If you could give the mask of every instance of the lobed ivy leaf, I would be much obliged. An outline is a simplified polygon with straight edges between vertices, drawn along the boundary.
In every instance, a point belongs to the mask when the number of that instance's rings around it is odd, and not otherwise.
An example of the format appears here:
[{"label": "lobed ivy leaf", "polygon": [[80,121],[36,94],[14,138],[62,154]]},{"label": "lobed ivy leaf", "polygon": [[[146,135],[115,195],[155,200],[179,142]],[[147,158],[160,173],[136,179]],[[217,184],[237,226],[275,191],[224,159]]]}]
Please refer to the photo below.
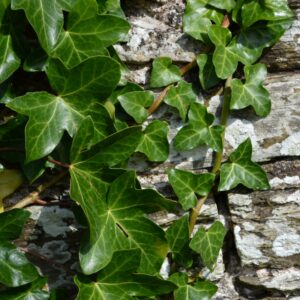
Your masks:
[{"label": "lobed ivy leaf", "polygon": [[47,279],[41,277],[39,278],[28,285],[12,289],[2,292],[0,292],[0,296],[1,300],[48,300],[50,297],[49,293],[42,288],[46,285]]},{"label": "lobed ivy leaf", "polygon": [[191,104],[197,100],[197,96],[193,90],[192,85],[192,84],[186,82],[186,81],[180,80],[182,81],[179,81],[176,87],[171,87],[168,92],[164,99],[164,102],[169,105],[175,107],[179,112],[179,114],[182,120],[185,121],[188,110]]},{"label": "lobed ivy leaf", "polygon": [[219,254],[220,249],[221,249],[226,232],[224,226],[221,222],[217,221],[206,231],[204,227],[202,227],[197,231],[195,235],[192,239],[190,243],[190,247],[196,252],[200,254],[203,264],[207,267],[212,271],[213,270]]},{"label": "lobed ivy leaf", "polygon": [[219,26],[222,23],[224,16],[220,11],[211,8],[208,4],[211,4],[206,0],[188,0],[183,18],[183,28],[184,32],[196,39],[207,43],[209,42],[208,33],[209,29],[212,25],[212,21]]},{"label": "lobed ivy leaf", "polygon": [[20,59],[15,52],[12,46],[12,39],[10,35],[4,35],[0,34],[0,67],[1,65],[0,72],[0,83],[4,82],[7,78],[8,78],[19,68],[21,61]]},{"label": "lobed ivy leaf", "polygon": [[193,173],[177,169],[172,169],[168,171],[168,179],[178,198],[180,203],[185,211],[196,206],[197,202],[197,195],[204,196],[208,195],[211,189],[214,182],[215,175],[211,173],[197,174],[193,174]]},{"label": "lobed ivy leaf", "polygon": [[131,82],[127,82],[126,85],[118,88],[110,95],[108,99],[111,103],[116,104],[118,101],[118,97],[127,93],[137,91],[143,91],[144,89],[140,86],[137,84]]},{"label": "lobed ivy leaf", "polygon": [[145,154],[151,162],[152,161],[157,162],[164,161],[168,158],[169,152],[169,145],[167,137],[169,129],[168,125],[166,122],[155,120],[148,125],[144,131],[142,138],[137,150]]},{"label": "lobed ivy leaf", "polygon": [[20,235],[23,229],[23,227],[28,218],[29,218],[30,214],[28,211],[20,209],[12,209],[14,210],[6,211],[0,214],[0,240],[12,240],[17,239]]},{"label": "lobed ivy leaf", "polygon": [[180,129],[176,136],[174,140],[174,145],[177,150],[188,150],[193,149],[200,145],[206,144],[213,149],[218,152],[222,151],[223,146],[221,136],[224,129],[222,126],[216,125],[212,125],[214,121],[214,115],[208,113],[206,107],[199,103],[193,103],[189,111],[188,117],[189,121],[187,125]]},{"label": "lobed ivy leaf", "polygon": [[208,4],[217,8],[227,10],[225,11],[230,12],[235,7],[236,3],[236,1],[234,0],[208,0],[207,2]]},{"label": "lobed ivy leaf", "polygon": [[214,57],[210,54],[201,54],[197,56],[197,62],[199,69],[199,78],[201,85],[204,90],[207,90],[213,87],[218,84],[221,80],[217,77],[213,63],[212,58]]},{"label": "lobed ivy leaf", "polygon": [[185,215],[179,219],[173,222],[166,232],[166,238],[168,242],[171,251],[179,254],[185,245],[189,240],[189,215],[187,214]]},{"label": "lobed ivy leaf", "polygon": [[286,0],[279,0],[275,1],[269,0],[261,1],[256,0],[244,3],[241,9],[241,15],[242,23],[244,27],[248,27],[260,20],[277,21],[285,19],[293,18],[293,13],[289,7]]},{"label": "lobed ivy leaf", "polygon": [[[139,248],[141,252],[141,259],[138,271],[142,273],[152,274],[156,274],[159,270],[168,251],[168,247],[164,235],[164,231],[157,225],[145,217],[145,213],[154,212],[161,209],[170,209],[174,207],[174,203],[166,199],[155,191],[150,189],[141,190],[135,188],[136,184],[136,177],[133,171],[126,172],[115,179],[110,186],[99,175],[99,171],[92,174],[86,170],[75,168],[71,168],[71,197],[80,204],[88,220],[90,229],[90,236],[83,244],[80,251],[80,261],[84,274],[91,274],[96,272],[103,268],[110,262],[115,251]],[[107,175],[103,172],[102,177]]]},{"label": "lobed ivy leaf", "polygon": [[153,60],[152,69],[150,80],[150,87],[155,88],[163,87],[181,80],[181,76],[180,69],[176,66],[172,64],[172,60],[168,57],[160,57]]},{"label": "lobed ivy leaf", "polygon": [[252,149],[251,139],[246,139],[229,157],[230,163],[222,164],[220,172],[220,181],[218,189],[220,191],[225,191],[235,188],[239,183],[251,189],[257,190],[260,189],[266,189],[270,188],[266,174],[261,167],[257,164],[251,161]]},{"label": "lobed ivy leaf", "polygon": [[29,283],[33,281],[38,277],[38,273],[34,266],[28,261],[25,255],[21,252],[12,244],[4,240],[0,240],[0,270],[1,268],[0,277],[0,283],[5,285],[9,287],[15,287],[23,285]]},{"label": "lobed ivy leaf", "polygon": [[89,18],[84,18],[81,13],[75,15],[71,12],[69,17],[70,19],[67,24],[67,30],[61,32],[59,39],[55,47],[50,54],[54,57],[59,58],[68,68],[72,68],[89,58],[102,55],[109,56],[109,52],[105,48],[125,39],[130,28],[129,23],[125,20],[116,16],[106,15],[95,15]]},{"label": "lobed ivy leaf", "polygon": [[212,283],[208,281],[198,281],[193,285],[188,284],[188,276],[184,273],[175,273],[170,276],[169,280],[174,283],[178,286],[178,288],[174,293],[174,300],[196,300],[200,299],[207,300],[211,299],[216,292],[217,290],[217,286],[216,286]]},{"label": "lobed ivy leaf", "polygon": [[139,296],[144,297],[149,297],[157,295],[166,294],[174,290],[177,287],[172,283],[149,275],[136,273],[140,263],[141,255],[140,251],[137,249],[128,250],[115,252],[110,263],[102,270],[97,275],[96,281],[92,281],[81,277],[76,277],[75,282],[79,289],[79,293],[76,299],[79,300],[100,300],[113,299],[132,300]]},{"label": "lobed ivy leaf", "polygon": [[218,25],[212,25],[209,30],[208,35],[212,43],[217,46],[222,45],[227,45],[230,41],[232,37],[231,31],[229,29],[222,27]]},{"label": "lobed ivy leaf", "polygon": [[99,136],[105,137],[108,130],[109,123],[107,123],[109,116],[106,110],[95,98],[105,99],[117,85],[120,78],[120,72],[118,63],[107,57],[97,57],[86,61],[73,69],[69,70],[65,69],[63,65],[57,61],[50,61],[47,71],[52,88],[57,91],[59,95],[53,95],[46,92],[40,92],[28,93],[23,96],[17,97],[7,104],[8,107],[22,114],[29,116],[29,120],[25,128],[26,141],[25,143],[27,162],[39,159],[51,153],[60,141],[65,129],[73,137],[81,122],[86,116],[90,115],[96,124],[97,132]]},{"label": "lobed ivy leaf", "polygon": [[253,107],[257,115],[262,117],[266,116],[270,113],[271,107],[271,103],[268,91],[263,87],[263,82],[266,78],[267,72],[266,66],[263,64],[258,64],[251,66],[244,66],[245,79],[245,83],[238,79],[233,79],[231,86],[232,95],[231,93],[230,109],[242,109],[249,106]]},{"label": "lobed ivy leaf", "polygon": [[141,123],[145,121],[148,117],[148,113],[146,108],[150,106],[154,100],[154,96],[153,92],[149,91],[132,91],[134,92],[129,92],[121,95],[117,98],[123,108],[137,123]]},{"label": "lobed ivy leaf", "polygon": [[33,0],[29,1],[25,0],[11,0],[11,5],[12,9],[16,10],[20,9],[24,10],[27,18],[37,35],[40,43],[46,52],[50,53],[54,48],[58,40],[60,34],[63,28],[64,19],[62,9],[57,0]]}]

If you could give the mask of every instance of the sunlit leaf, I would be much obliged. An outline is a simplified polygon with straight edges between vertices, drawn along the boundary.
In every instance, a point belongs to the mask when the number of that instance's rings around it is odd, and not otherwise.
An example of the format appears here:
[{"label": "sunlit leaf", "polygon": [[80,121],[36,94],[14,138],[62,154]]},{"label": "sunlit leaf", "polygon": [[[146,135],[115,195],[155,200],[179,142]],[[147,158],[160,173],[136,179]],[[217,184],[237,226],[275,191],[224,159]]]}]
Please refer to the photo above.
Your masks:
[{"label": "sunlit leaf", "polygon": [[139,249],[115,252],[110,263],[102,270],[97,275],[97,280],[93,281],[80,277],[74,278],[79,290],[76,300],[96,300],[117,299],[132,300],[137,296],[145,296],[149,297],[162,294],[166,294],[177,288],[174,284],[168,281],[163,280],[156,277],[144,274],[140,274],[136,273],[140,263],[141,255]]},{"label": "sunlit leaf", "polygon": [[168,92],[165,98],[164,97],[164,102],[171,106],[175,107],[179,112],[181,118],[184,122],[186,120],[186,116],[190,105],[197,100],[197,97],[195,93],[192,88],[192,84],[190,84],[185,81],[179,81],[178,85],[175,87],[171,87]]},{"label": "sunlit leaf", "polygon": [[92,173],[88,170],[79,169],[75,166],[71,171],[71,197],[80,204],[88,220],[90,229],[90,236],[83,244],[80,251],[80,260],[81,266],[85,274],[91,274],[105,267],[111,260],[112,256],[115,251],[136,248],[140,249],[142,254],[138,271],[142,273],[154,274],[158,272],[168,251],[167,243],[165,239],[163,230],[158,226],[147,218],[144,214],[159,210],[163,208],[170,209],[174,205],[172,201],[166,199],[153,190],[148,189],[142,190],[135,188],[136,180],[134,172],[127,172],[115,179],[109,187],[109,183],[104,181],[103,177],[107,176],[104,172],[101,178],[97,172]]},{"label": "sunlit leaf", "polygon": [[150,86],[153,88],[163,87],[175,82],[179,81],[181,78],[180,69],[176,66],[172,64],[172,60],[168,57],[159,57],[161,58],[156,58],[153,62],[151,75],[150,82]]},{"label": "sunlit leaf", "polygon": [[169,129],[168,125],[166,122],[155,120],[148,125],[143,133],[142,137],[141,142],[136,150],[144,153],[148,157],[150,161],[154,161],[158,162],[160,161],[164,161],[168,158],[169,150],[169,145],[168,141],[167,136]]},{"label": "sunlit leaf", "polygon": [[212,187],[215,178],[214,174],[210,173],[196,174],[189,172],[177,169],[172,169],[168,171],[168,175],[169,181],[178,197],[179,201],[182,206],[184,210],[187,210],[194,207],[197,203],[197,195],[204,196],[208,195]]},{"label": "sunlit leaf", "polygon": [[177,150],[189,150],[205,144],[209,146],[219,153],[222,149],[222,140],[221,136],[224,129],[222,126],[216,125],[212,125],[214,121],[214,117],[212,114],[208,113],[206,108],[204,105],[197,103],[193,103],[189,111],[188,116],[189,121],[187,125],[182,128],[177,134],[174,140],[174,145]]},{"label": "sunlit leaf", "polygon": [[226,232],[224,226],[221,222],[217,221],[207,230],[203,227],[198,230],[193,238],[190,243],[190,247],[196,252],[200,254],[204,265],[212,271],[214,267],[218,257],[221,248],[223,244],[223,242]]},{"label": "sunlit leaf", "polygon": [[97,98],[104,99],[109,95],[116,86],[120,78],[120,71],[118,63],[111,59],[106,57],[98,57],[86,61],[73,69],[69,70],[65,69],[61,63],[54,61],[48,67],[47,72],[53,89],[58,92],[58,95],[53,95],[46,92],[40,92],[28,93],[12,100],[7,106],[12,109],[22,114],[29,116],[29,120],[26,127],[26,148],[27,162],[41,158],[51,153],[60,141],[65,129],[73,137],[81,122],[89,114],[96,124],[96,128],[102,128],[96,132],[101,136],[105,137],[109,123],[104,122],[110,118],[105,108],[98,103]]},{"label": "sunlit leaf", "polygon": [[233,79],[231,86],[232,93],[231,97],[230,106],[231,109],[241,109],[249,106],[253,107],[257,115],[262,116],[267,116],[271,109],[271,102],[269,97],[269,93],[263,86],[263,82],[266,78],[267,72],[266,66],[262,64],[258,64],[251,66],[245,66],[244,70],[245,76],[245,83],[238,79]]},{"label": "sunlit leaf", "polygon": [[251,189],[257,190],[262,189],[266,189],[270,188],[266,174],[261,167],[257,164],[251,161],[252,149],[252,145],[250,139],[246,139],[229,157],[230,163],[226,163],[222,165],[220,173],[220,183],[218,189],[220,191],[226,191],[235,188],[238,184],[242,184],[247,187]]},{"label": "sunlit leaf", "polygon": [[133,91],[119,96],[118,99],[121,105],[128,114],[134,118],[134,119],[137,123],[141,123],[146,120],[147,116],[148,118],[148,113],[146,108],[150,106],[152,103],[154,99],[154,94],[150,91]]}]

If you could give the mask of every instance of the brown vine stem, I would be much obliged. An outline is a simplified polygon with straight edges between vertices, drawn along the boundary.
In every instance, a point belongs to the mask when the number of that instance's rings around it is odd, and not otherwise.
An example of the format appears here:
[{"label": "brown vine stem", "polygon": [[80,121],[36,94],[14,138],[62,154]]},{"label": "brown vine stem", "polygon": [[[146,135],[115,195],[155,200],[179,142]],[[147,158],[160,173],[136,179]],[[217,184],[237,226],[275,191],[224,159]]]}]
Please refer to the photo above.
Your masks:
[{"label": "brown vine stem", "polygon": [[[223,101],[220,124],[226,128],[228,118],[230,109],[230,105],[231,87],[232,76],[230,76],[225,83]],[[198,217],[204,204],[208,197],[210,193],[208,195],[199,199],[197,205],[192,210],[190,214],[189,229],[190,236],[193,231]],[[221,166],[222,161],[223,157],[223,151],[221,152],[217,152],[215,158],[212,170],[212,173],[217,174]],[[230,20],[228,16],[229,15],[225,15],[221,25],[224,28],[228,28],[230,25]],[[224,145],[225,130],[225,128],[221,137]],[[223,88],[216,93],[219,94],[223,91]]]},{"label": "brown vine stem", "polygon": [[8,208],[7,210],[11,210],[17,208],[23,208],[33,204],[39,204],[43,205],[45,204],[43,200],[40,200],[40,193],[53,186],[57,183],[64,177],[68,174],[68,170],[60,173],[49,181],[42,184],[38,186],[36,190],[32,192],[31,193],[16,204]]},{"label": "brown vine stem", "polygon": [[63,163],[54,159],[52,159],[49,158],[47,159],[49,163],[50,162],[58,166],[62,166],[61,167],[69,169],[70,167],[70,165],[66,163]]},{"label": "brown vine stem", "polygon": [[[230,108],[231,86],[232,76],[231,76],[226,80],[223,99],[222,111],[221,114],[220,125],[225,126],[223,127],[226,128],[227,122],[229,116]],[[190,216],[189,227],[189,231],[190,235],[191,235],[194,229],[196,222],[197,218],[199,215],[203,206],[209,195],[209,194],[206,196],[201,198],[191,212]],[[223,155],[223,151],[219,152],[217,152],[215,158],[212,170],[212,173],[217,174],[219,171],[221,166]],[[225,129],[224,130],[221,137],[222,139],[223,145],[224,143],[225,133]]]}]

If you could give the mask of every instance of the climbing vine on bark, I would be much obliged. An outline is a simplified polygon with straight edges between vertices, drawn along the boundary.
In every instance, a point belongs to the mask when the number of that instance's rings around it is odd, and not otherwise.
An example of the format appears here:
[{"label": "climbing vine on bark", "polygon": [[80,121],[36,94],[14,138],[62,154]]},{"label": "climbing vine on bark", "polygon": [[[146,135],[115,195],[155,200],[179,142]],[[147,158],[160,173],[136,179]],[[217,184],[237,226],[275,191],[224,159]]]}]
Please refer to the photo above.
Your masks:
[{"label": "climbing vine on bark", "polygon": [[[195,53],[195,60],[180,68],[167,57],[159,57],[154,60],[149,84],[152,92],[126,80],[127,68],[113,48],[113,44],[126,41],[130,27],[118,0],[3,0],[0,4],[0,89],[1,96],[0,151],[1,166],[0,175],[0,299],[59,299],[55,291],[47,289],[47,279],[26,257],[25,252],[14,245],[30,215],[23,207],[33,204],[47,205],[38,195],[69,175],[70,181],[70,197],[78,204],[85,219],[86,231],[78,256],[81,270],[73,279],[78,289],[77,300],[126,299],[211,299],[217,290],[216,285],[192,271],[206,266],[211,273],[214,269],[227,231],[219,220],[207,228],[195,226],[202,207],[209,195],[230,190],[241,184],[250,189],[256,190],[269,188],[267,177],[262,168],[251,160],[252,150],[251,140],[247,139],[231,152],[227,161],[223,163],[224,141],[229,111],[251,107],[253,113],[260,117],[266,117],[271,109],[271,99],[263,84],[267,72],[265,65],[258,62],[264,50],[275,44],[292,22],[293,15],[285,0],[187,0],[183,21],[183,31],[204,45],[202,53]],[[177,199],[168,199],[155,190],[141,188],[135,171],[128,168],[128,162],[136,152],[141,152],[148,161],[158,163],[167,160],[169,152],[169,122],[155,119],[155,113],[163,103],[175,108],[183,125],[172,141],[176,151],[184,151],[206,146],[215,152],[212,170],[200,174],[176,168],[165,170]],[[219,117],[208,111],[207,104],[200,102],[191,84],[185,81],[185,74],[195,67],[198,71],[200,84],[203,90],[210,91],[217,88],[222,96],[222,111]],[[17,189],[25,178],[30,185],[38,179],[43,182],[43,174],[51,170],[54,179],[43,183],[33,192],[12,207],[5,207],[3,199]],[[147,216],[161,210],[178,213],[179,218],[165,231]],[[166,279],[160,275],[161,265],[167,260],[171,268]]]}]

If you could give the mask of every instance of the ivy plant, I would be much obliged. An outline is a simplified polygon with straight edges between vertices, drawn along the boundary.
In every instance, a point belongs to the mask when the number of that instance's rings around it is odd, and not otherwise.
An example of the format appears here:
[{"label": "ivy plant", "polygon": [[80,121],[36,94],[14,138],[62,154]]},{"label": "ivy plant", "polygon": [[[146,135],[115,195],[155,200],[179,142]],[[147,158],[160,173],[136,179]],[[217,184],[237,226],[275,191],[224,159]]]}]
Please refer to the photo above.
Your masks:
[{"label": "ivy plant", "polygon": [[[271,99],[263,84],[267,72],[265,65],[258,62],[264,49],[273,46],[292,23],[293,15],[285,0],[269,1],[247,0],[187,0],[183,21],[183,31],[197,42],[205,45],[205,51],[196,54],[193,61],[180,68],[167,57],[154,58],[149,85],[158,95],[126,79],[126,66],[112,46],[117,43],[126,41],[130,26],[118,0],[3,0],[0,4],[0,160],[0,299],[59,299],[53,290],[48,290],[47,279],[25,256],[27,249],[17,247],[14,242],[20,235],[30,214],[24,207],[32,204],[47,205],[38,195],[66,177],[70,178],[70,197],[78,206],[86,230],[78,255],[81,270],[73,279],[78,288],[77,300],[140,299],[211,299],[217,290],[217,286],[199,273],[195,276],[193,270],[205,267],[212,273],[217,263],[226,233],[225,225],[217,220],[207,228],[198,223],[197,219],[207,198],[242,185],[249,189],[262,190],[269,188],[268,179],[261,166],[251,160],[252,150],[251,140],[247,139],[230,153],[228,160],[223,163],[226,126],[230,111],[250,107],[258,117],[266,117],[271,109]],[[136,172],[128,167],[128,163],[137,152],[152,166],[167,160],[169,155],[169,122],[155,119],[155,113],[163,103],[174,108],[172,112],[182,120],[182,127],[171,142],[177,151],[196,149],[204,145],[215,152],[213,167],[201,173],[175,168],[165,170],[175,197],[170,200],[155,190],[141,187]],[[193,68],[197,69],[200,88],[209,93],[217,87],[222,95],[222,111],[220,116],[213,115],[205,103],[199,100],[192,84],[187,82],[184,75]],[[31,185],[37,181],[42,182],[35,191],[13,206],[5,206],[2,201],[25,181]],[[162,210],[176,213],[179,217],[165,230],[150,218],[149,214]],[[162,276],[161,269],[164,262],[169,264],[170,269],[167,275]],[[45,172],[54,177],[49,181],[43,181]]]}]

